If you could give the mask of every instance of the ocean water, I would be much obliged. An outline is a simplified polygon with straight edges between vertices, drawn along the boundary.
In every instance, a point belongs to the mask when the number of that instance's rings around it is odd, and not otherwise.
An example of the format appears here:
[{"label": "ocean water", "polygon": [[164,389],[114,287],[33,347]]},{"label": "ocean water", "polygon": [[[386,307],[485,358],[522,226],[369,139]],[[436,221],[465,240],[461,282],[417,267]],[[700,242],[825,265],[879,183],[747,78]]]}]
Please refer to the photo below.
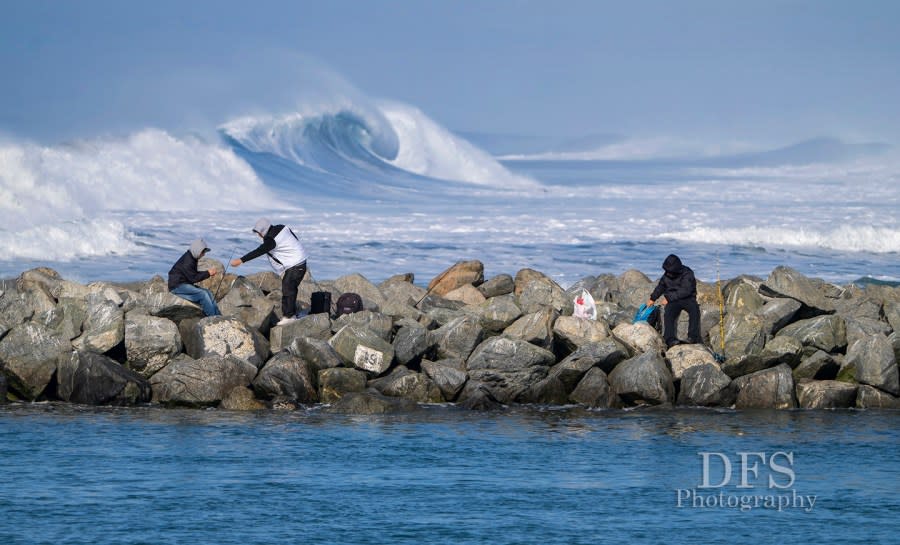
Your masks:
[{"label": "ocean water", "polygon": [[897,485],[900,480],[900,436],[896,411],[729,411],[725,410],[601,411],[523,407],[498,413],[475,413],[437,405],[392,416],[340,416],[319,410],[249,413],[148,408],[93,408],[55,404],[0,405],[0,468],[2,475],[0,540],[7,544],[202,543],[236,544],[309,543],[589,544],[626,541],[630,543],[890,543],[896,541]]},{"label": "ocean water", "polygon": [[[889,281],[900,281],[900,152],[887,145],[817,137],[798,144],[712,148],[667,141],[614,138],[557,143],[553,138],[454,133],[411,105],[362,99],[306,106],[294,112],[223,120],[215,130],[180,135],[152,126],[126,134],[46,144],[10,139],[0,142],[0,277],[12,277],[33,266],[51,266],[72,280],[143,280],[165,272],[196,236],[205,238],[220,261],[248,252],[258,241],[249,229],[260,215],[300,231],[311,253],[310,270],[316,279],[331,279],[357,271],[376,283],[394,274],[412,272],[421,285],[458,260],[480,259],[490,276],[530,267],[546,272],[566,287],[585,276],[639,269],[655,278],[666,255],[676,252],[705,282],[746,273],[764,277],[778,264],[834,282],[845,283],[868,277]],[[267,269],[265,260],[256,260],[236,272],[249,273]]]}]

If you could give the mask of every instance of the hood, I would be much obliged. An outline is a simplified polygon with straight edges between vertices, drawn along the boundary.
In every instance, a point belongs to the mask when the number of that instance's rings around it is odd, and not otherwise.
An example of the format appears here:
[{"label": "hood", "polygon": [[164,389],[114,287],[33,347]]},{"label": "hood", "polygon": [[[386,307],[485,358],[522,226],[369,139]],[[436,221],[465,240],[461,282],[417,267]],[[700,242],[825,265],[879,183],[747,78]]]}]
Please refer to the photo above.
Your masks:
[{"label": "hood", "polygon": [[191,243],[190,247],[190,251],[192,255],[195,259],[199,259],[203,251],[209,249],[206,243],[203,239],[196,239]]},{"label": "hood", "polygon": [[664,271],[668,274],[674,275],[678,275],[682,272],[684,267],[679,257],[671,253],[664,261],[663,266]]},{"label": "hood", "polygon": [[271,222],[265,218],[261,218],[254,224],[253,231],[261,235],[261,236],[265,236],[271,226]]}]

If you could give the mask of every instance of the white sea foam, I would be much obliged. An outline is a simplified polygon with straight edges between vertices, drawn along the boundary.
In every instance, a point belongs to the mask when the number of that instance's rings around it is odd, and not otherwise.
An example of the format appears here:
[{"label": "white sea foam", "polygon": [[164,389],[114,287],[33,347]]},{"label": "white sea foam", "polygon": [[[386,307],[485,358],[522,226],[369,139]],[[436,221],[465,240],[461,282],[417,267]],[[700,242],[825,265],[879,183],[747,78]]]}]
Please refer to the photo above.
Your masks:
[{"label": "white sea foam", "polygon": [[669,238],[686,242],[727,244],[743,246],[755,246],[767,248],[821,248],[840,251],[884,253],[900,253],[900,229],[879,227],[868,225],[858,226],[848,225],[826,230],[815,230],[807,228],[792,229],[763,227],[726,228],[702,227],[686,231],[660,233],[656,238],[664,239]]}]

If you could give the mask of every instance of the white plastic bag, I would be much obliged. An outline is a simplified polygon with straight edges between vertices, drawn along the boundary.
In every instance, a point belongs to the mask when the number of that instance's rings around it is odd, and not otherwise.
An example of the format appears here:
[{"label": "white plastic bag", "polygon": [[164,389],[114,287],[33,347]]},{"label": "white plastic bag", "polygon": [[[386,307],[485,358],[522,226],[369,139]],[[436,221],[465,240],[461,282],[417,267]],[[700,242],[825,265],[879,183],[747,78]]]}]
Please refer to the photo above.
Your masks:
[{"label": "white plastic bag", "polygon": [[576,317],[596,320],[597,314],[597,309],[593,297],[586,290],[582,289],[580,294],[574,298],[574,307],[573,316]]}]

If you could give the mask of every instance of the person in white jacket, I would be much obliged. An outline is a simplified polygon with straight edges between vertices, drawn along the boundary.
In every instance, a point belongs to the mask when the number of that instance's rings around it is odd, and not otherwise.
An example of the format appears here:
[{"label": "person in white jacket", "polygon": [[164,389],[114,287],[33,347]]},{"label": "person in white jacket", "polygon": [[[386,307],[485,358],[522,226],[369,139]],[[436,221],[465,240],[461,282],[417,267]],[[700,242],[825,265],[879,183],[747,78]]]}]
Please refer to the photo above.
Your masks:
[{"label": "person in white jacket", "polygon": [[235,258],[230,262],[231,266],[236,267],[246,262],[266,254],[273,269],[282,279],[282,317],[277,325],[284,325],[297,317],[297,306],[296,302],[299,286],[307,271],[307,252],[299,238],[291,228],[281,224],[272,225],[268,219],[262,218],[254,224],[253,231],[264,241],[257,248],[249,252],[240,258]]}]

